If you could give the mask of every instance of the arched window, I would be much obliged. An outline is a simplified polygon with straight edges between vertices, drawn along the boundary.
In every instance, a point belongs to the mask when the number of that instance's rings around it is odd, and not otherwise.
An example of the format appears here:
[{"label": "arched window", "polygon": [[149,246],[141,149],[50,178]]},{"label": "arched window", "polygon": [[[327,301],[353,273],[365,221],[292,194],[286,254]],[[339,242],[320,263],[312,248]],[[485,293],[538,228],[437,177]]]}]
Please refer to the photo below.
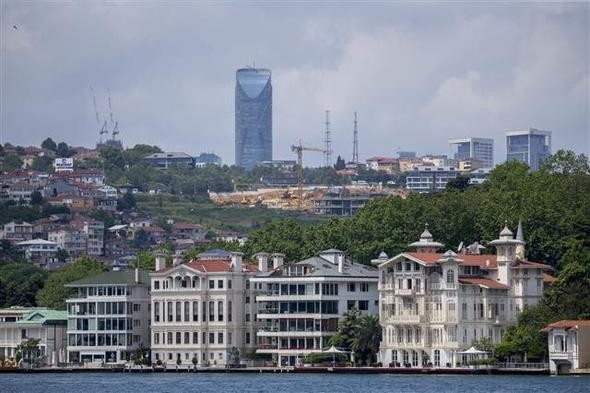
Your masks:
[{"label": "arched window", "polygon": [[455,282],[454,275],[454,270],[448,270],[447,273],[447,283],[453,283]]}]

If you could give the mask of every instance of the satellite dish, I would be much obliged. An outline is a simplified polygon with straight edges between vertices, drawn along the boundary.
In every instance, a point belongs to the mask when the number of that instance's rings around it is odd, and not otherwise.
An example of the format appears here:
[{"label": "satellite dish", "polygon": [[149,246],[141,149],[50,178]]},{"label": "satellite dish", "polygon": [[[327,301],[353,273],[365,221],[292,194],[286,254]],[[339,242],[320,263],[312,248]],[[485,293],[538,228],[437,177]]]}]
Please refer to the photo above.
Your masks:
[{"label": "satellite dish", "polygon": [[462,248],[463,250],[464,245],[463,241],[461,241],[458,247],[457,251],[460,252],[461,252]]}]

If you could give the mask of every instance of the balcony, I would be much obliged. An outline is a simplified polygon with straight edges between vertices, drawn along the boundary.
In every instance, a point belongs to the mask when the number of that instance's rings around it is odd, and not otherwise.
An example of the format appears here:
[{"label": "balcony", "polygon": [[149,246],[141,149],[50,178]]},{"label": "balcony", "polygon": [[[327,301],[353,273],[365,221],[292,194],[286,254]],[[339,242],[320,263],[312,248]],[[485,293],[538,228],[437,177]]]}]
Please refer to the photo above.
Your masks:
[{"label": "balcony", "polygon": [[385,322],[405,323],[410,323],[415,324],[427,322],[427,317],[424,315],[392,315],[387,318]]},{"label": "balcony", "polygon": [[413,296],[416,294],[415,289],[397,289],[395,292],[396,295],[403,296]]}]

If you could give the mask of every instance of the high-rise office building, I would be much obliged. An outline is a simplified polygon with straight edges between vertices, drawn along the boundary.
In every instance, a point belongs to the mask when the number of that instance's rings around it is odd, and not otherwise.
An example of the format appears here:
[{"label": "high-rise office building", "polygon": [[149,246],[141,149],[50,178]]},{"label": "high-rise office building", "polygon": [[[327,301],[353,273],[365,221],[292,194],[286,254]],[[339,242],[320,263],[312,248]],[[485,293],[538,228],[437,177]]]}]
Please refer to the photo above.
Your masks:
[{"label": "high-rise office building", "polygon": [[491,168],[494,166],[493,151],[493,139],[489,138],[466,137],[464,138],[454,138],[449,140],[449,144],[456,145],[456,150],[454,153],[454,159],[460,161],[472,159],[481,160],[486,168]]},{"label": "high-rise office building", "polygon": [[267,69],[243,68],[236,71],[235,106],[235,164],[250,170],[260,162],[272,160],[272,96],[271,71]]},{"label": "high-rise office building", "polygon": [[538,170],[542,161],[551,155],[551,131],[544,131],[532,128],[526,130],[514,131],[508,131],[506,134],[506,161],[515,160],[527,163],[531,170]]}]

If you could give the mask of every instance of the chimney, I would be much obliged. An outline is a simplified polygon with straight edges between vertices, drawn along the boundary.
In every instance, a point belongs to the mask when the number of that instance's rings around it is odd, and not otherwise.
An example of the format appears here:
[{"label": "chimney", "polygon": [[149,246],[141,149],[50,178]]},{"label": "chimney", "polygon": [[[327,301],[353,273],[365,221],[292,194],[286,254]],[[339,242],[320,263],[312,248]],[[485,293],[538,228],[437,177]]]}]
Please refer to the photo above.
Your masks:
[{"label": "chimney", "polygon": [[272,254],[273,262],[273,269],[277,269],[278,268],[284,264],[284,260],[285,254],[278,253],[274,253]]},{"label": "chimney", "polygon": [[178,252],[176,252],[173,257],[173,266],[176,266],[181,264],[182,262],[182,258],[180,253]]},{"label": "chimney", "polygon": [[258,268],[260,272],[264,272],[268,271],[268,260],[269,254],[267,253],[261,252],[254,255],[257,259],[258,263]]},{"label": "chimney", "polygon": [[164,254],[160,252],[157,252],[155,258],[155,271],[158,271],[164,269],[166,266],[166,259]]},{"label": "chimney", "polygon": [[135,283],[140,283],[139,270],[138,268],[135,268]]},{"label": "chimney", "polygon": [[339,253],[337,256],[338,264],[338,269],[339,273],[343,273],[344,263],[344,255],[343,253]]},{"label": "chimney", "polygon": [[232,252],[230,253],[231,257],[231,264],[233,271],[240,272],[242,271],[242,261],[243,253],[239,252]]}]

